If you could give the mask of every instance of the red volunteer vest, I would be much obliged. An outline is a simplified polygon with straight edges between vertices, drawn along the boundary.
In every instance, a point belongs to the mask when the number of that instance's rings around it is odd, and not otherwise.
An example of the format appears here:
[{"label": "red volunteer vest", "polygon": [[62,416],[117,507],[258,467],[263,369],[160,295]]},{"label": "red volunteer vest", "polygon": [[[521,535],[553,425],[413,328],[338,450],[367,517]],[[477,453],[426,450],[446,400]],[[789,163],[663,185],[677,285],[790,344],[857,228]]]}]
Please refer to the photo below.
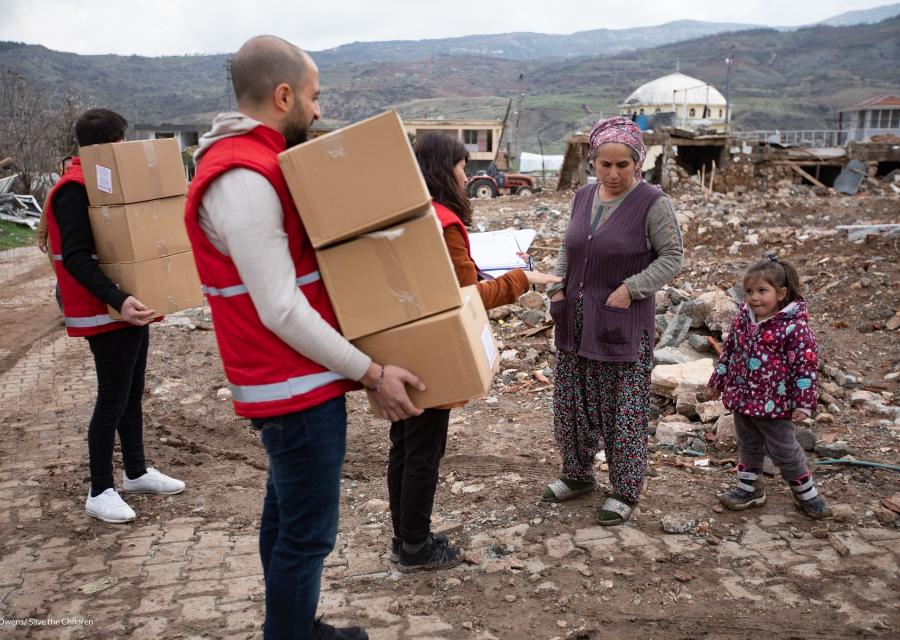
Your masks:
[{"label": "red volunteer vest", "polygon": [[315,310],[333,327],[337,328],[337,321],[325,288],[319,276],[316,257],[289,192],[278,162],[277,154],[285,149],[284,136],[269,127],[260,125],[244,135],[229,137],[216,142],[203,154],[195,177],[190,186],[187,199],[185,221],[199,275],[213,315],[215,334],[237,415],[248,418],[265,418],[308,409],[352,390],[362,388],[359,384],[328,370],[297,352],[264,326],[231,258],[216,249],[199,226],[198,213],[205,192],[219,175],[236,168],[250,169],[264,176],[277,192],[283,211],[283,222],[300,290]]},{"label": "red volunteer vest", "polygon": [[72,166],[51,189],[45,202],[44,213],[47,223],[49,244],[62,299],[64,318],[67,334],[73,337],[87,337],[131,326],[128,322],[113,320],[109,315],[107,305],[81,285],[63,266],[60,229],[53,208],[53,199],[59,189],[70,183],[85,184],[80,159],[76,157],[72,161]]},{"label": "red volunteer vest", "polygon": [[441,224],[443,229],[453,226],[458,228],[465,242],[467,252],[471,260],[471,252],[468,231],[457,214],[447,207],[443,205],[433,201],[433,207]]}]

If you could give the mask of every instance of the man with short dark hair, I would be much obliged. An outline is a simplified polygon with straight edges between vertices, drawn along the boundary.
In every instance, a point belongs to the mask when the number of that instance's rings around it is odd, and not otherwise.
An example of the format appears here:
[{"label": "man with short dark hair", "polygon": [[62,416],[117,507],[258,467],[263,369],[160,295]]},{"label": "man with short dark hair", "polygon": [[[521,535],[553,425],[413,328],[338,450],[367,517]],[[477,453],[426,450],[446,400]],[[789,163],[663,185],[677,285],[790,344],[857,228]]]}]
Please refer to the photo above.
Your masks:
[{"label": "man with short dark hair", "polygon": [[328,295],[319,276],[316,258],[278,163],[278,153],[307,139],[309,126],[318,118],[318,69],[307,53],[279,38],[264,35],[247,41],[232,59],[231,70],[239,112],[219,114],[196,154],[197,174],[189,190],[185,219],[198,269],[212,311],[217,340],[236,413],[249,419],[259,432],[269,460],[269,474],[260,527],[260,552],[266,587],[265,639],[304,640],[308,638],[364,639],[369,636],[359,627],[339,629],[315,620],[323,562],[333,548],[337,534],[341,470],[345,451],[347,422],[345,392],[365,386],[372,391],[387,416],[395,420],[422,413],[409,400],[404,384],[425,388],[415,376],[401,368],[375,363],[340,335]]},{"label": "man with short dark hair", "polygon": [[[135,512],[119,495],[115,488],[112,461],[115,437],[118,432],[124,462],[123,487],[125,491],[171,495],[183,491],[185,484],[146,466],[143,448],[142,399],[149,338],[148,325],[156,314],[110,280],[99,267],[88,212],[89,205],[80,159],[74,157],[71,166],[49,192],[45,206],[50,249],[59,285],[67,335],[87,338],[95,361],[98,385],[97,399],[88,430],[91,485],[85,508],[88,514],[105,522],[120,523],[134,520]],[[123,141],[127,127],[126,119],[108,109],[92,109],[81,115],[76,124],[76,136],[79,147]],[[119,311],[122,320],[114,320],[109,316],[107,305]]]}]

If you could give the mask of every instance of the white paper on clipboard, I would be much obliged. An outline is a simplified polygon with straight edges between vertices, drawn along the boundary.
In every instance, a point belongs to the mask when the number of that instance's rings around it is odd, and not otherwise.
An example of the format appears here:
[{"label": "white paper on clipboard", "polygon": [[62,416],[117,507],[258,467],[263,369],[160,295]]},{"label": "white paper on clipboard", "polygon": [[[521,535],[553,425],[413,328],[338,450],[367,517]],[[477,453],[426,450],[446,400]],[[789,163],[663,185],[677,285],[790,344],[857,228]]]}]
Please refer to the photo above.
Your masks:
[{"label": "white paper on clipboard", "polygon": [[536,231],[532,229],[507,229],[503,230],[469,234],[472,258],[480,270],[488,272],[496,277],[516,268],[527,268],[527,263],[517,256],[517,252],[527,252],[536,236]]}]

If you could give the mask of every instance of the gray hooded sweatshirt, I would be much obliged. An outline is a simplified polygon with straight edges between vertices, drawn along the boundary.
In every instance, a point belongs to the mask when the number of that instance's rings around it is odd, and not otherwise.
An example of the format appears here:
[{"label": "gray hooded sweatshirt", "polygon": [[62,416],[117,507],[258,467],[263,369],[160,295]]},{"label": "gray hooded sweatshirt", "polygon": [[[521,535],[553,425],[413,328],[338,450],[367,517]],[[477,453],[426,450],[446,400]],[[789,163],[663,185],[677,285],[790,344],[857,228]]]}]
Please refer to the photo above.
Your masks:
[{"label": "gray hooded sweatshirt", "polygon": [[[283,224],[283,211],[276,191],[262,175],[251,170],[239,168],[224,173],[209,186],[202,199],[198,217],[199,225],[216,249],[231,257],[249,294],[263,325],[298,352],[329,370],[353,380],[362,379],[371,363],[371,359],[357,349],[327,323],[309,303],[296,284],[296,274]],[[202,137],[194,160],[198,162],[213,143],[224,138],[244,134],[261,124],[237,111],[220,114],[214,121],[212,130]]]}]

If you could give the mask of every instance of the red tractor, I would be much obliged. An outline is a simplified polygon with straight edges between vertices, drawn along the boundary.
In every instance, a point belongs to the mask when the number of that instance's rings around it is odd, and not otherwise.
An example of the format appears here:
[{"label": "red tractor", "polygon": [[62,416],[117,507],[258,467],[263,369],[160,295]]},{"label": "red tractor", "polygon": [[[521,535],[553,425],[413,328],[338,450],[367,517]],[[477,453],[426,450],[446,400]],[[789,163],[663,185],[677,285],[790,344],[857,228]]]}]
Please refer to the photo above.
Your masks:
[{"label": "red tractor", "polygon": [[486,199],[503,195],[516,195],[528,197],[542,190],[537,186],[535,178],[524,174],[504,173],[490,169],[486,172],[482,171],[468,179],[467,186],[467,191],[470,198]]}]

